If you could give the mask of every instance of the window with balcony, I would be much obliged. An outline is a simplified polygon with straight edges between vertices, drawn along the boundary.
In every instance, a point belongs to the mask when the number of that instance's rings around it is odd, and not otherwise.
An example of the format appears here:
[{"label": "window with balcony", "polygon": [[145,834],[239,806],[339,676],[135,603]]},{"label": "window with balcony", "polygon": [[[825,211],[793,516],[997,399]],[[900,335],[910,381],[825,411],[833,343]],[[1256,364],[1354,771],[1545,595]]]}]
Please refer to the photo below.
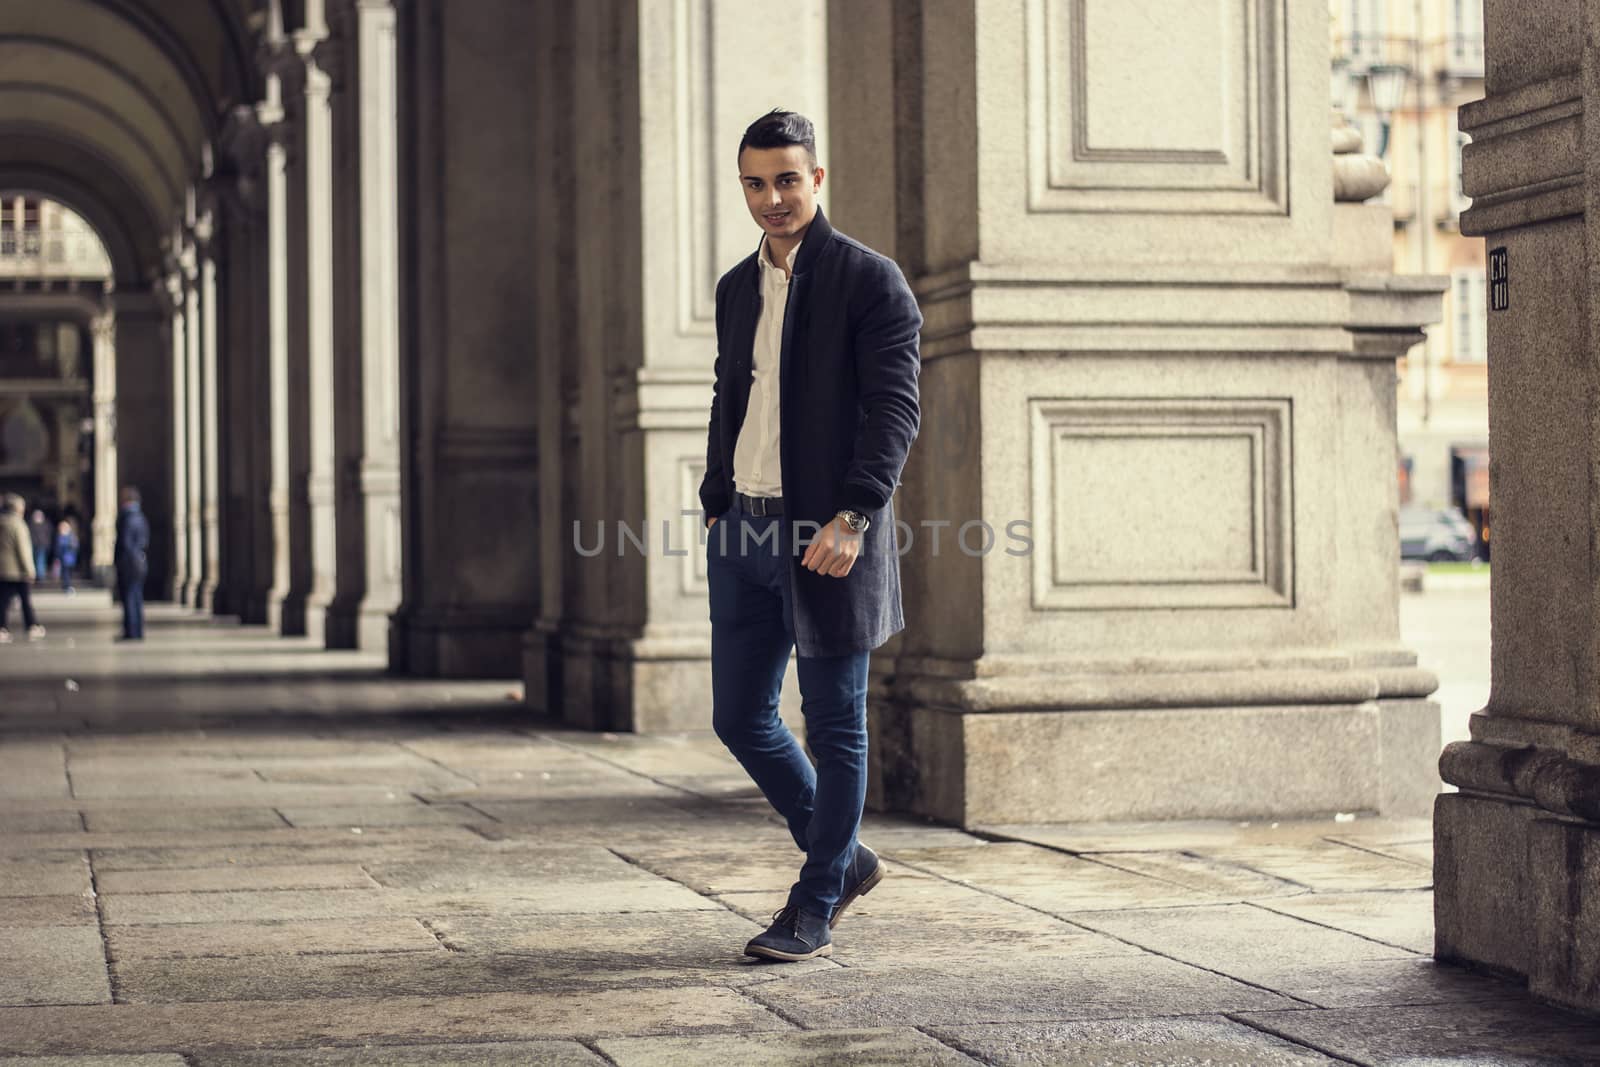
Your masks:
[{"label": "window with balcony", "polygon": [[1487,358],[1486,323],[1486,276],[1481,268],[1454,271],[1452,277],[1453,353],[1452,361],[1456,363],[1484,363]]},{"label": "window with balcony", "polygon": [[1458,77],[1482,77],[1484,60],[1483,43],[1482,0],[1448,0],[1448,21],[1444,54],[1444,73]]},{"label": "window with balcony", "polygon": [[1344,0],[1344,24],[1348,39],[1348,54],[1353,64],[1359,67],[1384,61],[1384,39],[1386,32],[1386,0]]}]

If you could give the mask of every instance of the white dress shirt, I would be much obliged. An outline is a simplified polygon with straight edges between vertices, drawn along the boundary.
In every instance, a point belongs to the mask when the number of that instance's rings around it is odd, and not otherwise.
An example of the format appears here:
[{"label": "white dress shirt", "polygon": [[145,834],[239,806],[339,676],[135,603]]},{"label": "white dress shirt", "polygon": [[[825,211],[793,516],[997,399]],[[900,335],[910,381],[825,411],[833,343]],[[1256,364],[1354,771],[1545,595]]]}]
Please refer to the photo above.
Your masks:
[{"label": "white dress shirt", "polygon": [[[789,292],[790,276],[770,261],[767,242],[764,237],[757,258],[760,269],[762,306],[753,344],[752,380],[746,412],[736,443],[733,459],[733,479],[736,490],[748,496],[776,497],[782,494],[780,446],[780,366],[783,325]],[[791,273],[800,243],[785,258]]]}]

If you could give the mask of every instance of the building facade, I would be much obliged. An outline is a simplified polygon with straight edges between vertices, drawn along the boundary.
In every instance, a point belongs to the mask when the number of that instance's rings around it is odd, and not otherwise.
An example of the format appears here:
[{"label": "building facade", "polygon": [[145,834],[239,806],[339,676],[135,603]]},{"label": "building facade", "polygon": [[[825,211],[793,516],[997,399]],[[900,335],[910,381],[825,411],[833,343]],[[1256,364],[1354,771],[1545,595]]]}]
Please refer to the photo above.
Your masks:
[{"label": "building facade", "polygon": [[1462,150],[1471,138],[1458,126],[1457,109],[1484,93],[1484,45],[1481,3],[1476,0],[1334,0],[1331,6],[1336,97],[1362,132],[1369,151],[1381,152],[1393,178],[1382,199],[1394,213],[1394,270],[1402,273],[1446,276],[1449,280],[1441,321],[1427,329],[1427,339],[1402,360],[1398,414],[1402,502],[1428,508],[1458,508],[1471,520],[1478,534],[1480,555],[1487,556],[1492,533],[1489,495],[1486,300],[1488,293],[1483,242],[1460,234],[1460,214],[1472,204],[1462,184]]}]

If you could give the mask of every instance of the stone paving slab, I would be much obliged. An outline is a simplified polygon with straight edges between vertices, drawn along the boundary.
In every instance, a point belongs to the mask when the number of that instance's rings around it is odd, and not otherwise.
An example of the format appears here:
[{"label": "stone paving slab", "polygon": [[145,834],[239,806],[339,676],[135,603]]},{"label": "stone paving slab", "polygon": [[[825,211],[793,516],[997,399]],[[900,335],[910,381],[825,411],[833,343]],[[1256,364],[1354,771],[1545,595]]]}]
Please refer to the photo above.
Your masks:
[{"label": "stone paving slab", "polygon": [[543,1067],[599,1067],[606,1062],[581,1044],[571,1041],[534,1041],[406,1046],[368,1046],[353,1048],[307,1048],[287,1050],[247,1052],[204,1052],[191,1057],[194,1067],[362,1067],[454,1067],[469,1063],[477,1067],[527,1067],[533,1063]]},{"label": "stone paving slab", "polygon": [[[256,844],[292,845],[296,843],[321,844],[353,840],[351,827],[299,829],[286,826],[278,830],[105,832],[93,834],[20,834],[0,835],[0,857],[39,851],[59,851],[65,849],[94,849],[98,856],[102,851],[121,849],[198,848],[220,846],[245,846]],[[361,828],[365,843],[385,839],[381,835],[386,831],[390,840],[419,842],[429,840],[438,842],[483,840],[481,836],[461,826],[408,828],[370,827]]]},{"label": "stone paving slab", "polygon": [[669,912],[714,908],[718,905],[677,885],[637,873],[631,881],[612,881],[597,885],[579,880],[530,884],[514,890],[467,890],[451,892],[396,890],[306,890],[294,892],[255,891],[105,895],[102,903],[107,925],[139,925],[250,920],[286,920],[522,912],[557,914],[635,911]]},{"label": "stone paving slab", "polygon": [[1281,972],[1289,961],[1302,968],[1384,959],[1416,958],[1408,951],[1248,905],[1223,906],[1117,912],[1099,911],[1067,915],[1068,920],[1185,962],[1253,982],[1266,975]]},{"label": "stone paving slab", "polygon": [[[14,929],[0,928],[0,1005],[58,1004],[93,1004],[110,1002],[111,995],[99,933],[94,927],[43,927]],[[0,1025],[0,1036],[7,1033]]]},{"label": "stone paving slab", "polygon": [[117,1052],[182,1049],[205,1050],[326,1044],[500,1041],[547,1037],[591,1037],[790,1029],[789,1024],[738,992],[725,989],[628,989],[618,990],[588,989],[562,994],[491,993],[441,997],[354,998],[232,1003],[222,1010],[217,1003],[140,1004],[0,1008],[0,1032],[18,1053]]},{"label": "stone paving slab", "polygon": [[840,973],[818,974],[773,986],[754,986],[745,992],[808,1029],[894,1026],[910,1018],[931,1027],[997,1022],[1037,1022],[1249,1011],[1294,1006],[1293,1001],[1193,967],[1148,954],[1035,961],[1022,957],[940,970],[912,967],[878,968],[852,967]]},{"label": "stone paving slab", "polygon": [[0,811],[0,833],[33,832],[75,832],[82,829],[82,822],[76,809],[27,811],[13,810],[8,800],[7,810]]},{"label": "stone paving slab", "polygon": [[1407,1067],[1456,1067],[1463,1064],[1503,1067],[1590,1067],[1600,1059],[1600,1020],[1530,1003],[1514,1005],[1475,1002],[1417,1007],[1372,1007],[1240,1014],[1239,1018],[1258,1028],[1364,1065],[1404,1063]]},{"label": "stone paving slab", "polygon": [[340,954],[367,952],[439,952],[445,949],[417,918],[390,918],[271,922],[249,921],[108,927],[106,931],[109,957],[114,961],[148,958],[184,958]]},{"label": "stone paving slab", "polygon": [[188,1067],[184,1057],[174,1054],[157,1053],[141,1055],[10,1057],[0,1056],[0,1067]]},{"label": "stone paving slab", "polygon": [[165,784],[151,782],[140,791],[131,785],[129,791],[108,796],[90,797],[24,797],[6,800],[6,809],[17,812],[70,814],[132,810],[169,811],[176,805],[217,810],[233,808],[268,808],[285,803],[299,806],[332,805],[349,806],[378,805],[394,802],[409,804],[418,802],[414,795],[387,785],[314,786],[270,783],[256,779],[240,787],[212,794],[189,794],[174,796]]},{"label": "stone paving slab", "polygon": [[1191,821],[1071,824],[985,824],[976,828],[979,833],[1004,839],[1027,842],[1076,854],[1107,852],[1175,851],[1315,843],[1334,835],[1349,837],[1357,823],[1341,823],[1328,819],[1269,821]]},{"label": "stone paving slab", "polygon": [[1322,892],[1341,892],[1432,889],[1432,871],[1414,863],[1331,842],[1294,846],[1273,846],[1249,848],[1195,849],[1199,854],[1253,870]]},{"label": "stone paving slab", "polygon": [[1096,862],[1179,885],[1217,899],[1244,899],[1299,895],[1309,892],[1305,887],[1228,862],[1176,851],[1156,852],[1097,853],[1092,856]]},{"label": "stone paving slab", "polygon": [[178,811],[129,809],[89,812],[83,816],[90,833],[119,832],[254,829],[275,829],[285,826],[284,820],[271,808],[212,808],[189,806]]},{"label": "stone paving slab", "polygon": [[352,807],[330,806],[309,807],[280,805],[277,809],[292,826],[300,828],[359,827],[405,827],[431,825],[461,825],[488,821],[481,810],[462,804],[444,804],[399,803],[389,805]]},{"label": "stone paving slab", "polygon": [[1355,934],[1424,955],[1430,955],[1434,949],[1434,904],[1432,891],[1401,891],[1389,893],[1372,893],[1320,894],[1255,901],[1260,907]]},{"label": "stone paving slab", "polygon": [[365,862],[365,869],[381,886],[424,890],[517,889],[554,881],[592,880],[599,881],[619,880],[636,881],[655,872],[640,867],[598,845],[574,845],[562,847],[530,847],[476,850],[465,854],[454,851],[441,855],[435,851],[430,858],[376,859]]},{"label": "stone paving slab", "polygon": [[11,862],[0,865],[0,897],[64,895],[74,895],[91,892],[90,868],[81,855],[73,858]]},{"label": "stone paving slab", "polygon": [[100,892],[110,894],[126,894],[172,892],[209,892],[261,890],[380,888],[361,866],[350,864],[321,864],[317,865],[288,865],[232,866],[129,871],[102,871],[98,876]]},{"label": "stone paving slab", "polygon": [[11,897],[0,900],[0,928],[95,926],[98,922],[95,900],[91,895],[70,896]]},{"label": "stone paving slab", "polygon": [[[486,955],[439,951],[435,953],[255,956],[239,958],[130,959],[113,965],[119,1003],[240,1002],[378,997],[447,996],[463,993],[542,993],[558,997],[581,989],[674,988],[699,993],[718,986],[732,988],[795,978],[814,970],[839,968],[825,961],[801,970],[785,966],[764,966],[741,955],[741,949],[753,930],[734,940],[708,940],[684,958],[620,958],[597,951],[595,960],[554,959],[534,954]],[[626,1015],[616,1021],[627,1030]]]},{"label": "stone paving slab", "polygon": [[968,885],[972,885],[1038,909],[1058,913],[1097,908],[1114,909],[1162,907],[1203,903],[1226,897],[1057,852],[1020,844],[996,844],[983,848],[897,850],[890,854],[899,863]]},{"label": "stone paving slab", "polygon": [[1457,967],[1436,964],[1431,958],[1358,961],[1327,965],[1297,965],[1285,960],[1276,967],[1251,972],[1252,982],[1314,1006],[1330,1008],[1436,1004],[1505,998],[1509,989],[1503,980]]},{"label": "stone paving slab", "polygon": [[1202,1067],[1206,1065],[1250,1065],[1254,1067],[1321,1067],[1342,1062],[1221,1016],[1195,1016],[1180,1018],[942,1028],[932,1030],[937,1037],[996,1066],[1049,1064],[1061,1067]]},{"label": "stone paving slab", "polygon": [[898,1065],[905,1067],[950,1067],[980,1062],[913,1028],[887,1029],[831,1030],[745,1035],[724,1035],[700,1037],[618,1038],[599,1041],[596,1046],[620,1067],[702,1067],[707,1064],[760,1064],[767,1067],[808,1067],[815,1064]]},{"label": "stone paving slab", "polygon": [[[680,883],[703,895],[766,891],[776,886],[786,887],[796,879],[806,856],[790,841],[785,844],[765,844],[743,849],[663,847],[630,847],[617,850],[624,856],[645,870]],[[897,879],[924,878],[930,876],[901,867],[894,872]]]}]

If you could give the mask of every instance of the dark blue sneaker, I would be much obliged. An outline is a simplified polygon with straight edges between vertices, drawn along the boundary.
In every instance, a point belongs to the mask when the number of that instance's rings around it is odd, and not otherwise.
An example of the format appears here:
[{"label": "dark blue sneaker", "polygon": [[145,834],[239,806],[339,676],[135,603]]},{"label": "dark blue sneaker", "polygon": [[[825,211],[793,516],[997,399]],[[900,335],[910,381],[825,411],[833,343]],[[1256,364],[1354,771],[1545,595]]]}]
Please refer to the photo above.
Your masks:
[{"label": "dark blue sneaker", "polygon": [[859,897],[869,892],[881,882],[886,872],[886,867],[875,853],[864,844],[858,843],[852,862],[846,873],[843,896],[833,910],[829,923],[830,930],[837,925],[845,909]]},{"label": "dark blue sneaker", "polygon": [[832,954],[831,934],[828,922],[821,916],[804,911],[790,904],[775,914],[773,923],[767,930],[750,941],[745,948],[745,954],[750,956],[788,962],[807,960]]}]

